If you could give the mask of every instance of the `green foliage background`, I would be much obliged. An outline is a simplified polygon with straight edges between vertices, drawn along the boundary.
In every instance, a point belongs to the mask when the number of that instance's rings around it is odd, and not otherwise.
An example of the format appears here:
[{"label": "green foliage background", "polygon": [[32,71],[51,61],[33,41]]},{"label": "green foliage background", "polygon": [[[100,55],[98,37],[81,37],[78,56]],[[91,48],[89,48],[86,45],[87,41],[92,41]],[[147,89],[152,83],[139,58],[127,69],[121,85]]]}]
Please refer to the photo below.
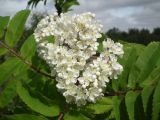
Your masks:
[{"label": "green foliage background", "polygon": [[[119,76],[117,80],[112,80],[109,84],[106,90],[105,96],[94,104],[87,104],[86,106],[78,107],[72,104],[67,104],[64,97],[58,92],[55,85],[56,84],[54,77],[50,77],[50,71],[48,65],[42,60],[38,56],[36,50],[36,44],[33,35],[30,35],[20,47],[18,52],[16,46],[21,38],[23,34],[25,23],[30,13],[30,10],[23,10],[19,12],[11,19],[8,17],[0,17],[0,54],[4,59],[0,65],[0,120],[64,120],[133,120],[160,120],[160,42],[152,42],[147,46],[139,45],[141,44],[128,43],[120,41],[124,46],[124,57],[118,61],[123,65],[124,69],[123,73]],[[63,12],[67,12],[72,5],[79,5],[78,1],[74,0],[57,0],[56,3],[60,8],[56,7],[58,11]],[[38,4],[38,1],[31,0],[29,4],[34,6]],[[103,46],[100,44],[97,52],[101,52],[103,50]],[[99,41],[101,43],[105,39],[105,34]]]}]

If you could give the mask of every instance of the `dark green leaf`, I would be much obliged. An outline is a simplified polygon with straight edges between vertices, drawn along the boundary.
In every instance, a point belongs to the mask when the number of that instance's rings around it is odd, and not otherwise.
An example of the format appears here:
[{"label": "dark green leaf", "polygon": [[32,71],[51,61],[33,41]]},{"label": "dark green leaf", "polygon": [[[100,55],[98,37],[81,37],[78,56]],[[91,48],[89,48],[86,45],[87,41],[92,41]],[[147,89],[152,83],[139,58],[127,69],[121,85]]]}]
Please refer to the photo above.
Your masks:
[{"label": "dark green leaf", "polygon": [[0,46],[0,56],[5,55],[3,54],[7,53],[8,50],[7,49]]},{"label": "dark green leaf", "polygon": [[17,87],[17,91],[20,97],[27,106],[29,107],[33,110],[46,116],[52,117],[50,116],[55,116],[59,115],[60,110],[58,106],[58,105],[55,104],[49,105],[42,102],[37,98],[32,96],[31,95],[28,90],[24,87],[23,86],[21,82],[18,82]]},{"label": "dark green leaf", "polygon": [[155,90],[155,92],[153,96],[153,105],[152,112],[153,110],[152,115],[152,120],[159,120],[160,116],[160,80]]},{"label": "dark green leaf", "polygon": [[140,120],[145,119],[144,113],[143,109],[142,102],[140,94],[132,91],[131,91],[127,93],[125,99],[126,106],[129,117],[130,120]]},{"label": "dark green leaf", "polygon": [[125,101],[124,97],[122,97],[114,96],[113,99],[113,104],[114,108],[113,106],[114,113],[116,120],[129,120],[129,117],[128,117],[125,105]]},{"label": "dark green leaf", "polygon": [[19,60],[16,59],[18,58],[12,58],[7,60],[2,64],[0,66],[0,85],[4,83],[4,81],[8,80],[9,77],[11,77],[11,74],[12,76],[19,64]]},{"label": "dark green leaf", "polygon": [[2,108],[8,105],[8,102],[9,104],[16,95],[16,80],[13,80],[13,79],[9,81],[4,89],[0,94],[0,108]]},{"label": "dark green leaf", "polygon": [[151,107],[152,109],[152,105],[153,95],[154,87],[152,86],[148,86],[144,88],[141,95],[142,95],[143,108],[144,108],[145,115],[147,120],[151,120],[152,111]]},{"label": "dark green leaf", "polygon": [[129,120],[129,115],[128,117],[127,110],[125,104],[125,98],[121,98],[122,100],[121,99],[120,110],[120,120]]},{"label": "dark green leaf", "polygon": [[125,105],[125,100],[123,96],[122,97],[118,96],[115,96],[111,99],[113,99],[113,108],[114,116],[116,119],[117,120],[129,120],[129,117],[128,117]]},{"label": "dark green leaf", "polygon": [[[7,27],[10,17],[7,16],[3,17],[0,16],[0,38],[2,38],[4,36],[5,30]],[[0,56],[6,54],[4,53],[8,53],[6,52],[9,51],[1,46],[0,47]],[[4,42],[3,38],[2,41]]]},{"label": "dark green leaf", "polygon": [[15,114],[13,115],[8,115],[3,117],[2,120],[48,120],[48,119],[42,116],[35,115],[27,114]]},{"label": "dark green leaf", "polygon": [[2,38],[4,34],[4,31],[7,27],[10,17],[9,16],[5,16],[5,17],[0,16],[0,38]]},{"label": "dark green leaf", "polygon": [[65,2],[64,3],[62,6],[62,12],[64,12],[64,13],[70,10],[70,6],[71,7],[74,5],[79,5],[79,2],[76,0],[68,0]]},{"label": "dark green leaf", "polygon": [[154,87],[152,86],[147,86],[149,87],[145,87],[142,92],[142,96],[143,104],[144,112],[147,112],[147,107],[149,100],[150,97],[154,89]]},{"label": "dark green leaf", "polygon": [[44,1],[44,5],[46,5],[47,1],[48,0],[29,0],[28,2],[28,6],[31,6],[32,8],[37,6],[37,5],[40,1]]},{"label": "dark green leaf", "polygon": [[135,119],[138,120],[146,119],[145,116],[144,110],[143,107],[142,99],[141,94],[139,94],[136,100],[135,105]]},{"label": "dark green leaf", "polygon": [[120,106],[121,100],[118,96],[114,96],[116,97],[113,97],[113,108],[115,115],[116,120],[120,120]]}]

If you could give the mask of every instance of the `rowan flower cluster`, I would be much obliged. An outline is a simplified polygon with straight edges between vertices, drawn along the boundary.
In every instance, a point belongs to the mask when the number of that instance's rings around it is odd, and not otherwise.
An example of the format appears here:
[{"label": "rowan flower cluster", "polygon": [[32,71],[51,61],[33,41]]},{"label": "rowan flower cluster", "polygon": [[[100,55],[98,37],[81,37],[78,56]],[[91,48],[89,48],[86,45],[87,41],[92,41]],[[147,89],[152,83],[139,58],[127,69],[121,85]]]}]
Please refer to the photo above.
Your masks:
[{"label": "rowan flower cluster", "polygon": [[[65,14],[61,14],[60,16],[56,15],[51,15],[41,20],[36,29],[34,35],[37,43],[39,55],[48,63],[51,69],[51,75],[56,76],[57,86],[58,90],[62,93],[68,103],[74,103],[78,105],[78,106],[87,104],[85,102],[96,102],[96,100],[104,95],[103,91],[110,79],[116,79],[118,75],[122,72],[123,68],[116,60],[123,55],[123,46],[119,43],[114,43],[111,39],[107,39],[103,44],[104,51],[99,55],[95,54],[97,53],[98,45],[97,39],[103,37],[101,36],[102,30],[102,25],[96,21],[94,14],[90,13],[84,13],[82,14],[70,16]],[[49,42],[44,38],[48,36],[54,36],[55,40],[54,43]]]}]

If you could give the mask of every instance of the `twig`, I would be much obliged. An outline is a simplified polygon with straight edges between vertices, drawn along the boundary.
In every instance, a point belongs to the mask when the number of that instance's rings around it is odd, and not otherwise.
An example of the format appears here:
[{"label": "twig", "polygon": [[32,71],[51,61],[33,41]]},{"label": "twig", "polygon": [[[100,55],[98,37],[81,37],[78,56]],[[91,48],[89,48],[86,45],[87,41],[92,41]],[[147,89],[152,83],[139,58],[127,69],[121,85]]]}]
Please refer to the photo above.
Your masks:
[{"label": "twig", "polygon": [[64,114],[68,112],[69,110],[69,104],[65,103],[65,105],[63,106],[65,106],[63,110],[64,111],[61,111],[59,115],[58,120],[63,120],[64,116]]},{"label": "twig", "polygon": [[58,118],[58,120],[63,120],[64,114],[65,113],[61,112]]},{"label": "twig", "polygon": [[111,92],[107,92],[103,95],[108,96],[125,96],[128,91],[138,91],[136,92],[141,91],[144,89],[142,88],[136,88],[134,89],[130,89],[126,91],[121,91]]},{"label": "twig", "polygon": [[0,40],[0,45],[7,49],[8,50],[10,50],[8,51],[19,59],[25,64],[28,66],[29,66],[30,69],[36,72],[37,72],[37,73],[49,78],[54,79],[52,78],[55,78],[50,75],[42,71],[33,65],[31,65],[33,64],[28,61],[24,59],[26,58],[24,58],[18,54],[15,50],[11,48],[6,44],[1,41]]}]

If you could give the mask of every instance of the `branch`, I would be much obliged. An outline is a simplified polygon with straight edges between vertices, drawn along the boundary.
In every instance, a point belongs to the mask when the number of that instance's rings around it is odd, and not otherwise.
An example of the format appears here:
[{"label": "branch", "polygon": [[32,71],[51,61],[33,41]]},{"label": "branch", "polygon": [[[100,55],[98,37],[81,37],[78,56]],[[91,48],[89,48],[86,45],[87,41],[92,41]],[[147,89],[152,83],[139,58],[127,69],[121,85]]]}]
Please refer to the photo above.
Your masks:
[{"label": "branch", "polygon": [[58,118],[58,120],[63,120],[64,114],[65,113],[61,112]]},{"label": "branch", "polygon": [[25,58],[19,55],[15,50],[11,48],[6,44],[1,41],[0,40],[0,45],[7,49],[8,51],[9,49],[9,52],[15,56],[25,64],[28,66],[29,66],[29,68],[33,71],[37,72],[37,73],[42,75],[51,79],[55,78],[53,77],[47,73],[44,72],[37,68],[36,66],[32,65],[32,63],[28,62],[30,61],[25,60]]},{"label": "branch", "polygon": [[64,108],[62,112],[60,112],[58,119],[59,120],[63,120],[64,116],[64,114],[68,112],[69,110],[69,104],[65,103]]},{"label": "branch", "polygon": [[137,88],[133,89],[130,89],[125,91],[121,91],[111,92],[107,92],[103,95],[106,96],[125,96],[128,91],[135,91],[140,92],[144,89],[142,88]]}]

